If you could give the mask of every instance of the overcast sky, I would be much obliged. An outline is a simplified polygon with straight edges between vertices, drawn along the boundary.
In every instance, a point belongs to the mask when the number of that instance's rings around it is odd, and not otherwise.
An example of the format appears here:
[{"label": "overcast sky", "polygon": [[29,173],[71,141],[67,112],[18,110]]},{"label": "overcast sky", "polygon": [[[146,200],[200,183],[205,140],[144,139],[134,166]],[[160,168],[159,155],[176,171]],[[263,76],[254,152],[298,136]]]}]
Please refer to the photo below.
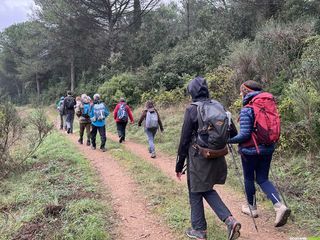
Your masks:
[{"label": "overcast sky", "polygon": [[[34,0],[0,0],[0,31],[2,31],[6,28],[13,24],[23,22],[28,20],[30,15],[32,12],[31,8],[35,5],[33,1]],[[171,1],[177,1],[175,0],[162,0],[162,2],[167,3]]]},{"label": "overcast sky", "polygon": [[7,27],[13,24],[26,21],[28,20],[28,16],[32,13],[31,9],[34,5],[34,4],[33,0],[0,0],[0,31],[4,30]]}]

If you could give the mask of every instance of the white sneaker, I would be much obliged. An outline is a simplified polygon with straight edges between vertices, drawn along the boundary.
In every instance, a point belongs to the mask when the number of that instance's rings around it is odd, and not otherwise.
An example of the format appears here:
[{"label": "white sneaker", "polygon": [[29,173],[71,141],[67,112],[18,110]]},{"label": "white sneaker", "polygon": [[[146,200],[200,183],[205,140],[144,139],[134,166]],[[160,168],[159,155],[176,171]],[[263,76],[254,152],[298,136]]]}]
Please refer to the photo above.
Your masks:
[{"label": "white sneaker", "polygon": [[275,227],[279,227],[285,225],[287,222],[287,220],[291,213],[291,210],[288,208],[282,203],[278,202],[279,203],[274,204],[274,208],[276,213],[275,223],[274,225]]},{"label": "white sneaker", "polygon": [[[242,211],[241,209],[242,213],[243,213],[250,216],[252,212],[252,217],[256,218],[258,217],[258,213],[257,208],[256,206],[245,204],[247,205],[242,205]],[[251,208],[251,213],[250,211]],[[250,210],[249,208],[250,206]]]}]

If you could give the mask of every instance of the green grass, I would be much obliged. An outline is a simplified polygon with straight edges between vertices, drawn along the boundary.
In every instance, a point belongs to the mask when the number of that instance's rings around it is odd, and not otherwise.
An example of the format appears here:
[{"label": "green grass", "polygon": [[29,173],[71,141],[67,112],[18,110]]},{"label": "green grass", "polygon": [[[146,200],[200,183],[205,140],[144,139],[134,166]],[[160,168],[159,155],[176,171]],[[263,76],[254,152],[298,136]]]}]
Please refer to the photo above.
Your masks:
[{"label": "green grass", "polygon": [[[113,232],[111,231],[113,224],[111,220],[113,213],[111,206],[106,206],[103,201],[101,192],[103,192],[108,201],[112,198],[102,190],[96,177],[87,160],[80,154],[76,150],[72,144],[59,133],[53,132],[33,157],[26,162],[25,170],[11,175],[0,183],[0,239],[15,239],[30,234],[34,239],[111,239]],[[60,211],[54,212],[55,207]]]},{"label": "green grass", "polygon": [[[158,215],[162,217],[170,228],[178,234],[176,235],[182,236],[178,239],[185,239],[184,234],[184,230],[188,227],[190,227],[190,210],[188,199],[187,187],[175,182],[149,163],[127,151],[117,143],[113,142],[109,140],[109,145],[110,153],[119,161],[122,166],[130,172],[134,180],[138,183],[140,191],[147,200],[151,209]],[[211,211],[207,211],[206,213],[208,225],[209,239],[214,239],[218,240],[226,239],[226,230],[219,227],[218,220]]]}]

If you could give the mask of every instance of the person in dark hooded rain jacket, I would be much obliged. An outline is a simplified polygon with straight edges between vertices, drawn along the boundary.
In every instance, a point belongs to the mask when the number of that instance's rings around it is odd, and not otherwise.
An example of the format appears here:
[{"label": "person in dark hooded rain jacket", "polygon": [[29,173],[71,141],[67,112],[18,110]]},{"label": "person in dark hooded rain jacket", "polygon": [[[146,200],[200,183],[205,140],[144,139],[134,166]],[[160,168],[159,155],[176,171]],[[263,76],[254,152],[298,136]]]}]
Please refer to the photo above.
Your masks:
[{"label": "person in dark hooded rain jacket", "polygon": [[[228,240],[237,239],[240,235],[241,224],[234,218],[229,210],[223,202],[216,191],[212,188],[216,184],[224,184],[227,176],[227,165],[224,157],[220,157],[213,159],[205,159],[193,146],[198,128],[197,109],[196,105],[190,104],[186,109],[184,117],[184,121],[182,129],[176,165],[176,177],[180,180],[183,173],[185,159],[187,159],[187,178],[189,194],[189,198],[191,209],[191,221],[192,227],[186,230],[186,235],[191,238],[202,239],[207,239],[207,224],[204,213],[203,197],[207,201],[210,206],[222,222],[223,221],[227,226],[228,234]],[[187,92],[191,94],[193,102],[201,102],[210,100],[207,84],[205,78],[197,77],[188,84]],[[236,136],[236,131],[231,134]]]},{"label": "person in dark hooded rain jacket", "polygon": [[272,156],[276,146],[274,144],[267,146],[268,145],[259,144],[259,154],[257,151],[256,147],[247,147],[246,143],[250,141],[252,133],[254,130],[254,120],[255,118],[253,109],[246,106],[254,97],[262,93],[262,86],[257,82],[252,80],[248,80],[241,85],[240,92],[243,98],[243,107],[241,110],[239,119],[240,121],[240,130],[239,134],[230,139],[228,143],[239,143],[239,152],[241,156],[242,164],[244,175],[244,180],[246,195],[249,206],[246,204],[242,206],[242,212],[248,215],[252,215],[254,217],[258,217],[258,215],[255,198],[255,181],[257,182],[263,191],[272,202],[276,213],[275,223],[274,226],[278,227],[282,226],[286,223],[291,211],[291,210],[284,205],[281,201],[278,192],[271,181],[268,178]]}]

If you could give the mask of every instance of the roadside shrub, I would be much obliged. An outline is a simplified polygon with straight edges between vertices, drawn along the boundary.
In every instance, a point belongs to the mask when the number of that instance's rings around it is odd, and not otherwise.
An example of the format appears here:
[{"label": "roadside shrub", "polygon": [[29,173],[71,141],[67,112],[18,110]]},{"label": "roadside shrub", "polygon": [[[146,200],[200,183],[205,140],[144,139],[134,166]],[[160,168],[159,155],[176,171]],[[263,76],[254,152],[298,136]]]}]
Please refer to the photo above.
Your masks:
[{"label": "roadside shrub", "polygon": [[148,92],[143,93],[141,99],[142,103],[144,103],[148,100],[152,100],[160,107],[167,107],[171,105],[175,105],[187,99],[185,95],[185,89],[183,88],[176,88],[176,89],[169,91],[162,90],[158,91]]},{"label": "roadside shrub", "polygon": [[[15,107],[10,103],[5,103],[0,105],[0,180],[8,175],[13,170],[17,167],[22,165],[29,157],[31,157],[40,146],[51,131],[53,127],[53,124],[48,123],[46,117],[44,110],[39,109],[31,113],[27,113],[28,116],[23,116],[23,120],[19,115]],[[14,151],[17,147],[20,151]]]},{"label": "roadside shrub", "polygon": [[22,130],[22,125],[21,120],[15,107],[10,103],[2,103],[0,106],[0,169],[3,174],[3,168],[6,168],[6,165],[11,162],[12,158],[10,151],[16,142],[20,139]]},{"label": "roadside shrub", "polygon": [[284,97],[279,107],[282,117],[282,131],[283,135],[282,144],[283,148],[291,151],[294,149],[298,151],[308,153],[311,158],[314,158],[316,153],[318,152],[318,147],[320,143],[320,100],[319,96],[320,92],[310,80],[295,79],[284,92]]},{"label": "roadside shrub", "polygon": [[141,92],[142,86],[141,88],[142,83],[139,79],[138,76],[131,73],[124,73],[112,77],[110,81],[107,81],[99,87],[98,91],[109,107],[114,107],[117,103],[121,97],[125,97],[127,102],[130,104],[136,104],[140,102]]},{"label": "roadside shrub", "polygon": [[320,35],[316,35],[307,39],[305,42],[306,47],[304,49],[301,59],[301,72],[304,76],[317,82],[319,82],[320,80]]},{"label": "roadside shrub", "polygon": [[205,78],[207,81],[210,94],[210,97],[216,99],[221,102],[226,106],[230,106],[232,102],[233,102],[238,98],[239,94],[239,92],[233,78],[234,72],[231,68],[227,67],[220,67],[214,71],[205,75]]},{"label": "roadside shrub", "polygon": [[279,23],[274,20],[270,20],[256,35],[254,41],[244,40],[234,44],[230,48],[231,52],[226,59],[226,63],[230,65],[235,70],[235,79],[238,84],[245,80],[251,79],[261,81],[268,87],[272,85],[281,74],[281,82],[278,81],[277,92],[281,92],[285,84],[289,82],[289,80],[293,78],[297,64],[299,64],[299,59],[301,56],[302,50],[305,43],[305,39],[313,34],[313,23],[309,21],[288,23]]}]

